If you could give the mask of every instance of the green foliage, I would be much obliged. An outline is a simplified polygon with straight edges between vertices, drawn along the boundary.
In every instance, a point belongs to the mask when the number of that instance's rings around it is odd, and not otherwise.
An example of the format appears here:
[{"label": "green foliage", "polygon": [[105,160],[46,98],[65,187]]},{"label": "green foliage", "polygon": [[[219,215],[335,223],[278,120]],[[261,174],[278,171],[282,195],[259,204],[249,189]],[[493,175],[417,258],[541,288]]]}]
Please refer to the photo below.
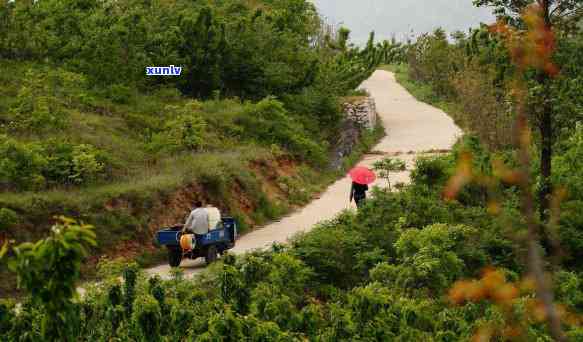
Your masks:
[{"label": "green foliage", "polygon": [[183,150],[192,151],[201,151],[207,144],[207,125],[204,118],[196,111],[200,111],[200,103],[197,101],[191,101],[182,107],[172,106],[168,106],[164,109],[168,112],[167,116],[172,119],[165,122],[164,127],[160,132],[152,135],[149,149],[156,152],[164,151],[165,152],[174,152]]},{"label": "green foliage", "polygon": [[72,300],[76,294],[76,282],[79,278],[81,261],[88,255],[88,248],[96,246],[95,237],[91,226],[78,224],[73,220],[65,218],[59,218],[59,222],[52,227],[51,236],[36,243],[24,243],[14,248],[14,256],[8,260],[9,268],[18,275],[19,286],[25,290],[31,297],[34,303],[42,307],[43,311],[41,333],[44,339],[50,340],[71,339],[80,323],[76,312],[76,308]]},{"label": "green foliage", "polygon": [[581,196],[583,193],[583,172],[580,167],[576,167],[583,156],[583,124],[578,124],[573,133],[565,143],[566,149],[563,153],[555,157],[553,161],[555,171],[553,181],[555,184],[564,186],[568,191],[571,198],[579,200],[583,199]]},{"label": "green foliage", "polygon": [[163,319],[159,302],[151,295],[142,295],[136,299],[134,304],[136,308],[132,313],[132,323],[137,330],[136,335],[145,340],[149,340],[153,341],[158,340]]},{"label": "green foliage", "polygon": [[[124,286],[124,296],[123,307],[124,305],[126,315],[129,316],[133,314],[134,310],[134,303],[136,288],[136,284],[138,275],[138,271],[137,265],[134,263],[129,265],[125,268],[123,272]],[[139,321],[142,317],[137,317]],[[135,320],[136,316],[132,316]],[[147,316],[151,313],[146,313]]]},{"label": "green foliage", "polygon": [[357,255],[368,252],[367,246],[363,237],[359,234],[349,228],[355,218],[350,214],[346,213],[338,218],[334,221],[322,224],[314,229],[310,233],[296,238],[293,243],[294,249],[294,253],[316,272],[318,278],[323,282],[334,284],[335,286],[348,287],[357,283],[362,272],[359,272],[355,258]]},{"label": "green foliage", "polygon": [[[302,0],[193,2],[68,2],[50,0],[17,6],[13,1],[0,8],[0,55],[5,58],[48,62],[77,72],[60,70],[46,76],[36,68],[20,82],[17,72],[0,75],[0,110],[9,113],[0,119],[7,136],[0,138],[0,187],[9,190],[39,189],[47,185],[82,185],[121,173],[133,182],[80,190],[74,197],[68,192],[2,195],[0,224],[14,225],[16,218],[34,226],[44,213],[66,210],[99,222],[99,240],[109,244],[112,237],[138,240],[136,227],[150,226],[152,209],[167,204],[169,193],[187,184],[211,199],[241,213],[229,192],[234,189],[248,195],[256,220],[278,215],[247,165],[259,158],[261,144],[281,158],[287,154],[319,166],[326,163],[327,141],[333,144],[340,115],[337,99],[358,85],[381,63],[410,62],[411,78],[430,83],[429,97],[467,100],[462,107],[477,117],[467,125],[476,129],[479,122],[504,122],[512,110],[496,113],[497,105],[505,101],[506,80],[513,71],[500,41],[483,29],[456,35],[452,44],[441,30],[420,38],[416,44],[375,43],[373,33],[363,49],[351,46],[347,29],[333,36],[326,32],[312,4]],[[105,280],[89,287],[82,300],[72,300],[84,249],[93,245],[94,236],[69,220],[37,244],[25,244],[7,254],[29,295],[17,314],[13,303],[0,303],[0,340],[118,340],[279,341],[470,340],[479,327],[509,324],[500,310],[489,302],[452,307],[444,300],[453,281],[474,276],[486,264],[505,268],[516,278],[525,271],[518,261],[523,253],[508,228],[520,222],[513,188],[502,188],[511,195],[498,219],[487,215],[483,188],[465,189],[456,202],[443,202],[440,195],[463,151],[473,152],[473,169],[490,175],[492,155],[472,136],[457,145],[452,155],[418,160],[412,175],[413,184],[395,193],[378,189],[359,213],[347,212],[294,239],[290,248],[280,246],[239,257],[225,256],[219,263],[191,281],[176,272],[170,280],[143,277],[137,266],[105,261],[98,272]],[[563,204],[559,233],[568,253],[566,271],[556,274],[557,299],[579,314],[581,310],[580,257],[582,220],[576,167],[580,147],[571,114],[579,112],[577,67],[574,62],[554,86],[566,117],[561,118],[557,181],[565,183],[575,198]],[[280,179],[290,189],[288,203],[305,201],[313,189],[304,185],[319,181],[319,172],[302,172],[299,176]],[[164,64],[171,59],[185,68],[184,78],[145,78],[144,66]],[[545,327],[526,320],[527,340],[549,340]],[[576,43],[561,39],[563,58],[577,60]],[[483,131],[475,132],[490,148],[507,133],[504,127],[485,141]],[[577,339],[581,331],[565,322],[570,337]],[[379,167],[389,171],[403,167],[387,161]],[[60,129],[70,136],[70,141],[53,138]],[[202,102],[182,98],[181,94],[214,100]],[[476,93],[484,97],[483,109],[475,106]],[[16,217],[15,212],[35,212],[34,217]],[[87,91],[84,78],[99,89]],[[105,202],[116,210],[99,212]],[[519,311],[525,309],[518,304],[508,309]],[[124,161],[118,170],[113,159]],[[501,155],[511,162],[511,153]]]},{"label": "green foliage", "polygon": [[[270,250],[253,252],[243,256],[226,255],[220,262],[192,280],[185,279],[179,274],[168,280],[142,277],[136,265],[125,267],[119,262],[103,262],[101,271],[108,279],[89,288],[82,301],[67,303],[79,313],[78,321],[68,318],[67,323],[75,322],[78,332],[68,336],[77,340],[121,339],[132,340],[177,340],[190,339],[204,341],[226,340],[277,341],[314,340],[469,340],[483,326],[503,327],[511,323],[497,306],[488,301],[453,307],[445,299],[454,281],[474,277],[487,264],[505,268],[505,272],[515,279],[524,273],[516,261],[523,252],[509,239],[504,227],[509,221],[492,219],[476,201],[446,203],[438,198],[443,184],[431,186],[422,183],[406,186],[399,192],[377,190],[365,208],[358,212],[347,212],[294,239],[290,247],[275,246]],[[31,338],[40,338],[41,328],[34,322],[47,320],[45,306],[24,304],[21,314],[15,315],[10,303],[0,304],[0,320],[7,329],[0,329],[0,337],[5,339],[23,331]],[[574,313],[581,313],[583,294],[578,272],[562,271],[555,275],[556,299]],[[527,339],[549,339],[546,328],[526,318],[521,325],[527,328]],[[507,308],[521,316],[528,294]],[[571,336],[579,334],[577,328],[565,321],[566,332]],[[464,144],[467,148],[480,149],[470,137]],[[43,273],[43,277],[55,277],[53,273]],[[120,271],[124,277],[123,285],[119,280]],[[442,163],[454,162],[443,157]]]},{"label": "green foliage", "polygon": [[385,158],[375,162],[373,165],[374,170],[377,171],[379,176],[387,181],[389,185],[389,189],[391,188],[390,177],[390,173],[397,171],[402,171],[406,170],[406,166],[405,162],[399,159]]},{"label": "green foliage", "polygon": [[[517,68],[511,61],[510,55],[518,52],[515,47],[509,51],[505,37],[497,34],[484,25],[466,35],[456,34],[454,42],[444,42],[443,35],[438,32],[425,36],[413,45],[409,52],[408,76],[398,69],[397,78],[423,100],[438,105],[449,113],[459,125],[474,135],[456,146],[454,156],[459,157],[464,150],[472,153],[472,171],[489,176],[501,170],[492,170],[491,162],[497,159],[512,168],[516,166],[515,153],[510,147],[515,143],[515,114],[524,104],[534,137],[533,152],[546,152],[546,157],[551,155],[549,143],[543,149],[541,141],[553,141],[553,183],[558,191],[554,198],[560,202],[560,217],[556,226],[547,232],[562,248],[560,269],[579,273],[582,243],[580,229],[583,219],[580,213],[581,201],[578,190],[581,176],[574,167],[577,163],[579,128],[583,99],[577,91],[581,74],[580,33],[570,27],[569,21],[576,16],[565,15],[571,11],[580,11],[580,1],[561,1],[550,14],[556,40],[552,53],[553,63],[559,67],[560,75],[549,77],[543,82],[535,70],[525,71],[522,65]],[[483,245],[490,256],[507,254],[510,248],[518,248],[517,244],[498,237],[509,233],[505,227],[521,227],[525,224],[517,209],[519,201],[515,187],[493,183],[487,184],[509,198],[498,204],[499,198],[490,197],[489,210],[497,211],[497,205],[501,206],[502,213],[488,224],[480,211],[452,210],[455,221],[465,221],[474,226],[484,227]],[[495,6],[498,15],[504,18],[514,29],[523,30],[525,24],[518,15],[531,1],[474,1],[481,6]],[[572,275],[559,271],[555,288],[560,299],[577,308],[578,286]],[[431,168],[437,171],[413,175],[416,184],[434,178],[432,186],[440,187],[452,172],[452,163],[445,158]],[[475,186],[465,188],[455,199],[464,206],[471,207],[485,206],[489,197],[486,189]],[[499,259],[493,257],[492,262],[521,273],[522,267],[505,256]],[[393,265],[385,265],[375,276],[386,279],[396,272]],[[531,174],[539,191],[542,178],[536,169],[543,162],[535,162]],[[542,131],[543,110],[546,116],[552,116],[552,138],[550,130]],[[525,101],[521,102],[522,96],[516,97],[517,81],[525,86]],[[561,186],[567,190],[569,197],[561,197]],[[533,328],[528,332],[531,338],[540,332]],[[573,328],[567,333],[577,337],[578,331]],[[549,253],[558,252],[546,246]],[[513,233],[520,236],[520,230]]]},{"label": "green foliage", "polygon": [[132,97],[132,93],[129,87],[122,84],[115,84],[108,87],[106,94],[107,98],[111,99],[114,103],[121,104],[126,104],[130,103]]},{"label": "green foliage", "polygon": [[248,136],[267,144],[278,144],[290,151],[293,155],[318,165],[323,165],[327,159],[324,148],[304,134],[303,126],[297,124],[289,115],[283,106],[282,103],[272,98],[267,98],[256,104],[248,104],[241,116],[236,122],[241,125]]},{"label": "green foliage", "polygon": [[106,164],[109,160],[107,155],[93,146],[88,144],[75,145],[64,141],[50,140],[43,144],[33,143],[21,143],[5,136],[0,136],[0,150],[3,154],[0,158],[0,184],[5,188],[20,190],[41,189],[47,184],[57,184],[62,185],[86,183],[97,180],[105,171]]},{"label": "green foliage", "polygon": [[0,183],[2,188],[31,189],[38,189],[45,185],[45,179],[41,172],[49,165],[47,159],[43,156],[41,146],[35,143],[25,144],[19,142],[4,135],[0,135]]},{"label": "green foliage", "polygon": [[554,278],[555,288],[555,294],[558,300],[566,305],[570,308],[580,311],[583,309],[583,286],[580,275],[574,272],[561,271],[556,273]]},{"label": "green foliage", "polygon": [[[149,236],[140,231],[154,222],[171,194],[187,189],[225,207],[243,221],[242,226],[263,223],[288,211],[291,205],[304,203],[333,177],[327,166],[330,143],[335,143],[342,115],[338,100],[369,76],[378,61],[378,50],[372,39],[365,50],[350,44],[348,35],[344,35],[345,52],[335,49],[325,43],[322,19],[311,2],[305,0],[193,2],[182,0],[170,3],[132,0],[122,3],[113,2],[48,0],[41,3],[0,3],[0,173],[1,207],[9,207],[22,214],[18,224],[8,229],[8,235],[18,241],[32,241],[43,237],[50,226],[50,216],[57,212],[85,219],[95,225],[100,242],[99,254],[112,251],[113,247],[130,239],[140,243],[150,243]],[[269,194],[263,182],[275,182],[269,172],[254,176],[249,162],[265,157],[293,159],[293,165],[306,165],[316,175],[292,174],[281,183],[288,183],[289,197]],[[145,68],[170,64],[183,68],[181,77],[147,77]],[[354,152],[353,159],[362,154],[364,148]],[[3,291],[12,282],[3,282],[0,287]],[[330,42],[341,38],[333,34],[328,37]],[[146,247],[143,254],[153,254]]]},{"label": "green foliage", "polygon": [[[131,85],[137,84],[143,87],[155,87],[161,84],[177,86],[184,94],[197,97],[209,97],[216,91],[226,95],[258,99],[270,94],[278,95],[299,89],[313,82],[319,62],[319,51],[311,45],[312,38],[318,34],[320,20],[313,4],[307,1],[261,2],[262,10],[256,11],[256,5],[231,0],[218,3],[198,3],[194,5],[186,1],[178,1],[172,5],[156,2],[131,1],[123,4],[91,1],[84,3],[62,3],[53,0],[40,4],[25,5],[26,10],[20,10],[11,3],[2,7],[2,31],[11,33],[2,36],[2,58],[43,59],[87,75],[93,84],[109,85],[108,96],[114,102],[124,104],[133,100]],[[184,69],[180,78],[164,77],[145,77],[145,67],[155,65],[164,65],[170,61]],[[29,35],[22,34],[21,27],[29,27]]]},{"label": "green foliage", "polygon": [[0,208],[0,233],[2,233],[6,232],[11,228],[15,226],[19,221],[18,215],[12,210],[8,208]]},{"label": "green foliage", "polygon": [[[491,32],[485,24],[472,30],[469,35],[457,35],[453,43],[444,40],[443,30],[424,35],[409,47],[407,73],[398,75],[398,79],[421,100],[437,105],[447,111],[461,127],[477,135],[484,144],[490,148],[498,150],[511,147],[513,143],[513,125],[518,104],[512,94],[518,69],[513,65],[505,40],[500,36]],[[577,92],[581,70],[580,44],[580,34],[562,34],[563,26],[557,25],[557,47],[554,53],[554,60],[561,69],[561,77],[551,78],[546,89],[553,113],[553,135],[560,138],[556,142],[566,139],[573,131],[576,122],[581,121],[581,111],[583,99]],[[537,131],[539,123],[541,86],[537,84],[534,73],[526,73],[522,78],[529,87],[527,104],[533,130]],[[523,7],[525,3],[517,3],[518,7]],[[495,5],[501,8],[505,6],[501,3]],[[521,18],[512,18],[512,22]]]},{"label": "green foliage", "polygon": [[106,154],[91,145],[85,144],[75,145],[61,141],[50,141],[45,148],[48,164],[43,172],[46,178],[51,182],[58,184],[79,184],[86,183],[97,180],[99,176],[103,174],[105,170],[105,164],[108,162]]},{"label": "green foliage", "polygon": [[89,181],[96,178],[104,169],[104,164],[98,160],[98,151],[92,146],[85,144],[78,145],[73,148],[72,159],[73,173],[70,177],[74,183],[81,183]]},{"label": "green foliage", "polygon": [[47,69],[40,71],[33,69],[29,69],[26,74],[21,87],[18,92],[15,106],[10,109],[12,118],[8,125],[8,130],[22,131],[26,130],[30,132],[40,133],[47,130],[62,129],[68,124],[68,117],[59,98],[60,96],[65,97],[70,100],[72,89],[83,86],[84,78],[79,75],[60,70],[54,71]]},{"label": "green foliage", "polygon": [[450,165],[445,159],[437,157],[438,158],[420,158],[416,160],[416,166],[411,174],[411,178],[414,183],[420,185],[434,186],[443,185],[448,179],[450,175],[448,171]]},{"label": "green foliage", "polygon": [[325,137],[328,141],[333,142],[332,139],[337,136],[339,125],[342,121],[342,113],[339,104],[338,98],[329,92],[326,85],[318,85],[304,89],[300,94],[290,94],[283,97],[282,100],[287,110],[294,115],[294,120],[299,120],[310,134],[311,137]]},{"label": "green foliage", "polygon": [[12,322],[14,319],[14,304],[8,301],[2,300],[0,303],[0,336],[6,336],[12,328]]},{"label": "green foliage", "polygon": [[479,269],[486,266],[486,257],[479,249],[479,239],[478,232],[474,227],[438,225],[427,226],[421,230],[411,229],[404,232],[395,244],[397,255],[401,262],[392,272],[394,281],[401,288],[414,288],[426,287],[432,290],[445,290],[451,285],[453,280],[472,273],[476,269],[466,269],[470,265],[475,266]]}]

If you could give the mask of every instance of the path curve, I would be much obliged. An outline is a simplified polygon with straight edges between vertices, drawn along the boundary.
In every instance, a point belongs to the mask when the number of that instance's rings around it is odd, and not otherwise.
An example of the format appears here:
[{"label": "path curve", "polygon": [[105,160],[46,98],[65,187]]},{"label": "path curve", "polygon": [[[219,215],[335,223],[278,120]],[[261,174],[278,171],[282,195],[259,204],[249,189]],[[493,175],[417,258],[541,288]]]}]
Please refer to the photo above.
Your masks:
[{"label": "path curve", "polygon": [[[387,135],[373,148],[374,154],[365,155],[359,164],[368,166],[387,155],[396,155],[407,163],[407,169],[411,168],[415,158],[422,153],[433,150],[448,150],[462,132],[443,111],[417,100],[398,84],[393,73],[378,70],[360,86],[367,90],[375,100],[379,118],[385,128]],[[255,230],[241,237],[234,248],[230,252],[238,254],[271,246],[275,242],[283,243],[297,233],[307,231],[320,221],[331,219],[344,210],[352,207],[348,202],[351,180],[347,176],[335,182],[319,197],[303,208],[277,221]],[[184,260],[180,266],[187,277],[199,272],[205,266],[201,258],[197,260]],[[157,274],[164,278],[169,277],[169,265],[161,265],[146,270],[149,275]],[[409,182],[409,170],[391,176],[391,182]],[[383,186],[383,181],[379,180],[374,185]]]}]

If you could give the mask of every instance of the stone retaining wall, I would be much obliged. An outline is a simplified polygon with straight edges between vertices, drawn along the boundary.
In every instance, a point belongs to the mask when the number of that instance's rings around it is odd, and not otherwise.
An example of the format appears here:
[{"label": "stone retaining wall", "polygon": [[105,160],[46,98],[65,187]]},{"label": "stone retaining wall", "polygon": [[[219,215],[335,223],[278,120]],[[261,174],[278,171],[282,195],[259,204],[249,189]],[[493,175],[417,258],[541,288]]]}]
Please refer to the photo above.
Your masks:
[{"label": "stone retaining wall", "polygon": [[344,111],[346,114],[346,118],[353,121],[362,127],[371,130],[375,128],[377,120],[377,114],[375,100],[371,97],[367,97],[360,99],[353,102],[348,102],[343,104]]},{"label": "stone retaining wall", "polygon": [[342,104],[346,115],[342,123],[340,134],[332,151],[331,162],[332,169],[339,169],[342,164],[342,159],[351,153],[360,140],[363,129],[373,130],[376,126],[377,122],[377,115],[375,102],[373,98],[369,97],[365,97],[353,101]]}]

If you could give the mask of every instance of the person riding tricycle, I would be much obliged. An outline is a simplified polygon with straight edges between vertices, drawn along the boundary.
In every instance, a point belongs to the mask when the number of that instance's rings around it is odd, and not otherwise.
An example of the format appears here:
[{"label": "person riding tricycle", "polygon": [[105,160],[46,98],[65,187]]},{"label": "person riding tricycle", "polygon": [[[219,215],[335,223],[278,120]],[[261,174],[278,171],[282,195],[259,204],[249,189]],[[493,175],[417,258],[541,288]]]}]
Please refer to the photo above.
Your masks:
[{"label": "person riding tricycle", "polygon": [[237,236],[237,226],[235,220],[230,217],[221,217],[220,211],[214,207],[203,207],[202,202],[198,201],[195,204],[184,225],[177,225],[163,229],[157,232],[156,239],[159,244],[167,247],[168,251],[168,259],[170,267],[178,267],[184,258],[195,259],[199,257],[204,257],[207,264],[214,262],[217,258],[218,254],[222,254],[226,251],[234,247]]}]

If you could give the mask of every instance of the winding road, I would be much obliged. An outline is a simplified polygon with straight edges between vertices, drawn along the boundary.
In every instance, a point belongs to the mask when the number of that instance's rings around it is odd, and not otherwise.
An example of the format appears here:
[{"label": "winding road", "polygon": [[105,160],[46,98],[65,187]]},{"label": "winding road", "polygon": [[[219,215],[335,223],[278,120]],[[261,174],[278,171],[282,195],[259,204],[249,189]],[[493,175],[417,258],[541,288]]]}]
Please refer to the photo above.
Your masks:
[{"label": "winding road", "polygon": [[[391,176],[391,183],[409,182],[409,171],[417,156],[434,151],[449,150],[461,132],[450,117],[440,110],[417,100],[395,81],[394,73],[378,70],[360,86],[367,90],[375,100],[379,118],[386,130],[387,135],[373,149],[373,153],[364,156],[359,165],[371,166],[374,162],[387,156],[395,156],[407,163],[407,170]],[[320,221],[331,219],[342,211],[353,207],[348,202],[351,180],[347,176],[337,181],[317,198],[305,207],[277,221],[255,230],[241,237],[231,253],[240,254],[253,250],[271,246],[275,242],[284,243],[296,233],[308,231]],[[185,259],[180,266],[188,278],[204,269],[204,261],[199,259],[194,261]],[[145,270],[151,275],[157,274],[164,278],[170,277],[170,268],[167,264]],[[382,179],[372,185],[384,186]]]}]

